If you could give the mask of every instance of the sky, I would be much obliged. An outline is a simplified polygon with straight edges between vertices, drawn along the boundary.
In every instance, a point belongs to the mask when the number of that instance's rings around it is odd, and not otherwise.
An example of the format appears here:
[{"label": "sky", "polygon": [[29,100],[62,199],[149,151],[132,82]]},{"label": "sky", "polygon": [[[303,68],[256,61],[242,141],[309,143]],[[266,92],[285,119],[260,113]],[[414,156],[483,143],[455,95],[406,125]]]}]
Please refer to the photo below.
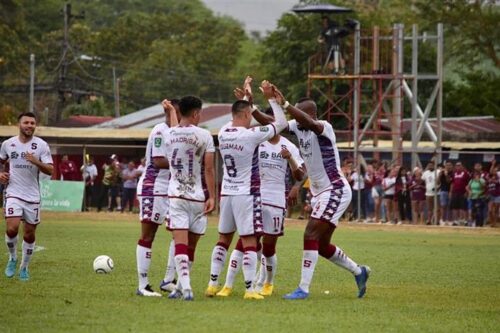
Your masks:
[{"label": "sky", "polygon": [[267,31],[271,31],[275,29],[279,18],[286,12],[290,10],[293,6],[299,3],[299,0],[201,0],[215,13],[221,15],[228,15],[243,23],[247,32],[259,31],[263,37]]}]

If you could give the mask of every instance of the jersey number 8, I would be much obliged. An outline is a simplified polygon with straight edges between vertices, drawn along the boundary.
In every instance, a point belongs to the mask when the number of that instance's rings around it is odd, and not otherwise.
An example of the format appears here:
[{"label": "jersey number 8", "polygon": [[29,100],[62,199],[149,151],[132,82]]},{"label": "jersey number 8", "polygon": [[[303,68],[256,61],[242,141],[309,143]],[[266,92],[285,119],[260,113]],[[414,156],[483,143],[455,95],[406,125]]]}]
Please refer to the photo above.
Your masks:
[{"label": "jersey number 8", "polygon": [[234,158],[232,155],[224,155],[224,164],[226,167],[227,172],[228,176],[233,178],[237,176],[237,171]]}]

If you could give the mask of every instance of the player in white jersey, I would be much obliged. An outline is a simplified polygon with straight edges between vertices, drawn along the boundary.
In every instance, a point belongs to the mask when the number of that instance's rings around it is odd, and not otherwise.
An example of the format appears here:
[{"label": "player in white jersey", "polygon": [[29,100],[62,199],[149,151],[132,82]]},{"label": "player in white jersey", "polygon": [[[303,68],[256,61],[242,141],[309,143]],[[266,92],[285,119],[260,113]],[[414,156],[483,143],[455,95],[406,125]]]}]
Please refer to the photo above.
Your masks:
[{"label": "player in white jersey", "polygon": [[179,102],[181,118],[178,126],[170,128],[167,132],[166,153],[171,169],[171,178],[169,183],[168,192],[170,204],[169,211],[168,229],[171,230],[175,243],[175,265],[179,281],[178,286],[168,297],[172,299],[181,298],[185,300],[193,300],[193,294],[190,281],[190,269],[194,260],[194,254],[199,238],[205,233],[207,222],[207,215],[215,208],[214,144],[210,132],[197,126],[201,117],[202,101],[195,96],[185,96]]},{"label": "player in white jersey", "polygon": [[19,279],[23,281],[29,280],[28,266],[34,252],[36,227],[40,222],[40,197],[39,172],[51,176],[53,171],[52,159],[49,146],[45,141],[34,135],[36,127],[36,115],[27,111],[18,117],[19,125],[19,135],[11,138],[3,142],[0,149],[0,163],[8,166],[8,171],[0,172],[0,182],[6,185],[5,202],[4,210],[6,221],[6,229],[5,240],[9,253],[9,259],[4,273],[9,279],[15,275],[17,266],[17,246],[19,226],[23,220],[22,260],[20,266]]},{"label": "player in white jersey", "polygon": [[[146,167],[138,182],[137,189],[137,195],[139,202],[140,209],[141,235],[136,248],[136,254],[138,277],[139,282],[136,294],[140,296],[161,296],[161,294],[154,292],[149,282],[148,276],[152,255],[152,245],[158,228],[168,217],[168,183],[170,176],[168,161],[165,156],[166,132],[169,127],[168,123],[175,126],[178,122],[176,113],[176,109],[170,101],[164,100],[162,103],[166,117],[166,121],[154,127],[149,136],[146,149]],[[170,279],[173,280],[175,272],[175,268],[167,268],[167,274],[170,273]],[[172,267],[173,260],[169,260]]]},{"label": "player in white jersey", "polygon": [[[283,235],[286,204],[287,183],[291,172],[294,179],[301,180],[304,175],[303,161],[297,147],[287,139],[278,135],[260,145],[258,154],[259,158],[260,187],[262,204],[263,238],[261,262],[258,279],[255,287],[261,296],[272,296],[274,279],[276,272],[277,265],[276,246],[278,238]],[[235,248],[231,253],[224,288],[215,295],[217,296],[226,297],[232,294],[234,280],[240,269],[243,256],[243,246],[240,238]],[[268,108],[265,113],[273,116],[272,109]]]},{"label": "player in white jersey", "polygon": [[243,272],[246,289],[244,299],[262,299],[264,298],[255,292],[252,285],[255,275],[257,263],[257,255],[256,251],[257,243],[256,234],[262,230],[260,191],[260,182],[258,160],[258,148],[259,144],[268,140],[284,129],[287,125],[283,110],[275,101],[272,86],[269,82],[265,81],[260,85],[264,93],[264,97],[268,99],[275,113],[275,122],[263,127],[249,128],[252,119],[251,110],[251,105],[248,101],[238,100],[232,105],[232,122],[221,129],[219,133],[219,147],[224,165],[224,172],[221,193],[219,229],[219,241],[212,252],[211,275],[208,287],[205,294],[210,297],[214,296],[218,290],[218,278],[224,264],[228,248],[236,230],[242,239],[244,251],[243,262]]},{"label": "player in white jersey", "polygon": [[[332,126],[328,122],[317,120],[317,108],[315,102],[308,98],[302,99],[295,107],[289,104],[278,89],[275,89],[276,98],[294,119],[290,121],[288,128],[291,133],[297,136],[301,153],[304,160],[311,185],[310,189],[313,196],[311,202],[312,212],[304,233],[304,242],[301,279],[299,287],[294,291],[283,298],[294,300],[307,298],[309,294],[309,288],[317,261],[319,255],[351,272],[354,276],[358,287],[358,298],[363,297],[366,291],[366,284],[370,271],[368,266],[359,266],[338,247],[330,243],[331,238],[340,218],[349,205],[352,196],[350,187],[340,168],[339,154],[336,145],[336,139]],[[253,115],[261,123],[266,123],[265,114]]]}]

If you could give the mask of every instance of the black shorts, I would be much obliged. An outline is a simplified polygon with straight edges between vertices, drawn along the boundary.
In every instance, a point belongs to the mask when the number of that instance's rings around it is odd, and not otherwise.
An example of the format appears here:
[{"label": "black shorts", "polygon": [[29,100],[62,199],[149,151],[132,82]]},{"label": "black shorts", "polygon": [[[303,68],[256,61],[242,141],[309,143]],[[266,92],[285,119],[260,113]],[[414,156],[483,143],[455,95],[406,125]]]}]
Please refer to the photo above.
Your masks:
[{"label": "black shorts", "polygon": [[450,205],[450,209],[455,209],[466,210],[467,208],[467,203],[466,201],[465,194],[458,194],[452,193],[451,196]]},{"label": "black shorts", "polygon": [[394,195],[390,194],[385,194],[384,197],[386,199],[394,200]]}]

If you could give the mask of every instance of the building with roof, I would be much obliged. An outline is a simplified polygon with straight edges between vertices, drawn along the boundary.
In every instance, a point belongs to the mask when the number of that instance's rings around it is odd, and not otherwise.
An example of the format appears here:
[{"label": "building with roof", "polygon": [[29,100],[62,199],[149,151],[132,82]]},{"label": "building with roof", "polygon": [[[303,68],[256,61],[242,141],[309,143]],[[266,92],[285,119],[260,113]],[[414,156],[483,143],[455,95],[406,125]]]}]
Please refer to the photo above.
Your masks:
[{"label": "building with roof", "polygon": [[[161,104],[157,104],[150,107],[125,115],[121,117],[112,119],[93,126],[95,128],[105,128],[126,129],[151,128],[165,119],[163,108]],[[225,124],[231,120],[231,104],[204,104],[203,107],[199,126],[208,130],[213,134],[217,134],[220,128]]]}]

